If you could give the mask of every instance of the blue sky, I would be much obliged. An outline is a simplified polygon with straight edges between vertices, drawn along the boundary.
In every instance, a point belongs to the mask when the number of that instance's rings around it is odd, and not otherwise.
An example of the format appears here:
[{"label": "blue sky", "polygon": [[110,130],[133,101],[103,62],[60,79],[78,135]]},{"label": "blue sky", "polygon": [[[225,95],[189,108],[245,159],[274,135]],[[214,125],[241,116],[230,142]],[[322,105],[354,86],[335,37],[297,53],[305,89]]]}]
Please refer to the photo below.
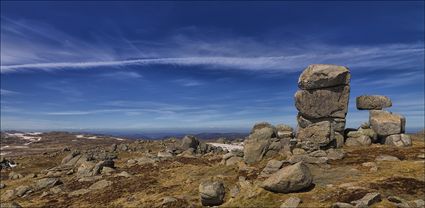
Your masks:
[{"label": "blue sky", "polygon": [[304,68],[313,63],[328,63],[348,66],[352,72],[351,92],[347,127],[356,127],[368,119],[368,112],[355,109],[355,97],[364,94],[381,94],[389,96],[393,101],[393,107],[388,110],[407,116],[407,129],[415,130],[424,127],[424,2],[419,2],[253,2],[30,2],[1,2],[1,129],[112,129],[150,131],[209,131],[213,132],[246,131],[257,121],[268,121],[274,124],[284,123],[296,126],[296,112],[293,96],[297,89],[297,79]]}]

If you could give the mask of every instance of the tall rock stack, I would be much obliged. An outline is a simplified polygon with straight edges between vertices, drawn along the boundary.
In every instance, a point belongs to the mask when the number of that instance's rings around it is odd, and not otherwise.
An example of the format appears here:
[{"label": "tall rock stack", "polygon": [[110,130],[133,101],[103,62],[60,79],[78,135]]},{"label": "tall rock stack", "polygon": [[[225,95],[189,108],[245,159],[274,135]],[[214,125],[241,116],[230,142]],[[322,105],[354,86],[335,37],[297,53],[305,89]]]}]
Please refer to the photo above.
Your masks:
[{"label": "tall rock stack", "polygon": [[295,105],[299,112],[297,118],[298,126],[297,137],[297,141],[301,143],[308,142],[316,145],[320,148],[335,146],[340,147],[343,143],[343,132],[345,127],[347,110],[348,106],[350,89],[350,73],[347,67],[334,65],[315,64],[307,67],[302,73],[299,78],[298,85],[300,89],[295,93]]}]

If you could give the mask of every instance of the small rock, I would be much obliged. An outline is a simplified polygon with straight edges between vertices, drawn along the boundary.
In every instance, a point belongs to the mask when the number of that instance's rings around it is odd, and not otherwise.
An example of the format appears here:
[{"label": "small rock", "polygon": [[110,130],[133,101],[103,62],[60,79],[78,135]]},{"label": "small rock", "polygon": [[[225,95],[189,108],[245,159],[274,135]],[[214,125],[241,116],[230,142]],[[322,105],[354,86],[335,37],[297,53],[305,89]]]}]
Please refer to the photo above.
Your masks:
[{"label": "small rock", "polygon": [[291,197],[286,200],[285,201],[280,207],[281,208],[294,208],[298,207],[298,205],[302,202],[300,198],[295,197]]},{"label": "small rock", "polygon": [[418,208],[424,208],[425,206],[425,201],[422,199],[417,199],[419,200],[410,201]]},{"label": "small rock", "polygon": [[125,171],[124,171],[120,173],[115,176],[116,177],[124,177],[129,178],[134,176]]},{"label": "small rock", "polygon": [[333,208],[354,208],[354,206],[350,204],[341,202],[337,202],[335,203],[330,207]]},{"label": "small rock", "polygon": [[31,187],[30,186],[22,185],[18,187],[15,190],[15,195],[19,197],[21,197],[27,193],[31,191]]},{"label": "small rock", "polygon": [[363,165],[361,166],[366,167],[374,167],[378,165],[374,162],[366,162],[361,164]]},{"label": "small rock", "polygon": [[421,154],[417,155],[417,158],[421,159],[425,159],[425,154]]},{"label": "small rock", "polygon": [[229,166],[234,165],[244,160],[243,159],[242,157],[238,157],[234,156],[235,157],[232,157],[226,160],[226,166]]},{"label": "small rock", "polygon": [[22,208],[22,206],[16,202],[4,203],[2,201],[1,206],[1,208]]},{"label": "small rock", "polygon": [[9,178],[10,180],[14,180],[19,179],[24,177],[20,174],[12,171],[12,172],[9,173]]},{"label": "small rock", "polygon": [[264,178],[268,177],[272,174],[276,172],[282,167],[283,163],[283,161],[273,160],[275,159],[268,161],[267,165],[266,166],[262,171],[259,176],[260,178]]},{"label": "small rock", "polygon": [[163,151],[159,151],[161,152],[158,152],[157,156],[160,158],[169,158],[174,157],[172,156],[174,155],[169,152]]},{"label": "small rock", "polygon": [[293,165],[285,167],[281,169],[273,174],[262,183],[263,188],[269,191],[281,193],[288,193],[292,192],[299,191],[308,187],[312,184],[313,179],[309,169],[306,165],[300,162]]},{"label": "small rock", "polygon": [[230,195],[233,199],[234,198],[239,194],[240,190],[238,186],[234,186],[231,190],[230,188]]},{"label": "small rock", "polygon": [[93,184],[89,187],[90,190],[94,190],[103,189],[107,187],[113,183],[113,182],[105,180],[100,180],[102,181],[99,181]]},{"label": "small rock", "polygon": [[74,191],[70,193],[69,192],[69,196],[78,196],[86,194],[90,192],[90,190],[86,189],[81,189]]},{"label": "small rock", "polygon": [[339,160],[344,158],[345,156],[345,152],[343,150],[339,149],[331,149],[327,150],[327,158],[330,160]]},{"label": "small rock", "polygon": [[6,185],[2,183],[0,183],[0,189],[2,189],[6,187]]},{"label": "small rock", "polygon": [[115,173],[115,169],[108,167],[103,167],[101,171],[101,174],[107,175],[111,175],[114,171]]},{"label": "small rock", "polygon": [[306,151],[303,149],[299,148],[295,148],[292,150],[292,154],[297,155],[301,155],[306,154]]},{"label": "small rock", "polygon": [[165,206],[170,205],[178,201],[176,198],[172,197],[163,197],[162,200],[161,206]]},{"label": "small rock", "polygon": [[57,178],[44,178],[39,180],[38,180],[35,185],[34,188],[36,190],[40,190],[47,187],[52,187],[63,183]]},{"label": "small rock", "polygon": [[380,155],[376,157],[376,161],[400,161],[400,159],[394,156],[388,155]]},{"label": "small rock", "polygon": [[224,199],[225,191],[224,184],[220,181],[205,181],[207,182],[202,182],[199,186],[199,191],[202,205],[205,206],[217,206],[222,204]]},{"label": "small rock", "polygon": [[351,204],[358,206],[364,205],[369,206],[373,204],[381,201],[381,197],[380,193],[375,192],[373,193],[369,193],[367,194],[362,198],[360,200],[352,201]]},{"label": "small rock", "polygon": [[323,150],[316,150],[318,151],[311,152],[309,155],[313,157],[326,157],[327,155],[327,153]]}]

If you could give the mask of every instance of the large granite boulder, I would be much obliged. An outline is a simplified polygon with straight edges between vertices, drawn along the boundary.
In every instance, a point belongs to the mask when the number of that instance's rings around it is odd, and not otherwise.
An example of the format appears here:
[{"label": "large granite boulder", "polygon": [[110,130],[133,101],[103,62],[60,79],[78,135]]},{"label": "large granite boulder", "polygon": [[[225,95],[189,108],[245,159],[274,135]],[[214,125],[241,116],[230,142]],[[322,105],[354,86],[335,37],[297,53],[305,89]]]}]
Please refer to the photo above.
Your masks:
[{"label": "large granite boulder", "polygon": [[298,113],[297,117],[297,121],[300,128],[305,128],[311,124],[323,121],[329,121],[331,124],[333,130],[337,132],[343,132],[345,128],[346,123],[346,119],[344,118],[324,118],[314,119],[305,117]]},{"label": "large granite boulder", "polygon": [[289,193],[299,191],[307,188],[311,186],[313,179],[309,169],[306,165],[300,162],[293,165],[285,167],[274,173],[261,184],[263,188],[269,191],[281,193]]},{"label": "large granite boulder", "polygon": [[330,117],[335,118],[345,118],[347,112],[349,97],[350,88],[347,84],[342,86],[339,86],[328,88],[313,90],[300,90],[296,92],[295,97],[295,105],[301,115],[311,118],[326,118]]},{"label": "large granite boulder", "polygon": [[371,110],[369,114],[369,122],[371,126],[371,127],[377,134],[379,136],[383,137],[391,135],[396,134],[404,133],[405,125],[405,119],[403,116],[386,111],[382,110]]},{"label": "large granite boulder", "polygon": [[333,133],[331,127],[331,123],[328,121],[324,121],[320,122],[311,124],[305,128],[300,128],[298,131],[297,137],[298,141],[310,141],[320,145],[321,146],[325,146],[329,144],[333,139]]},{"label": "large granite boulder", "polygon": [[342,85],[347,85],[350,80],[350,73],[347,67],[341,66],[325,64],[314,64],[308,66],[301,74],[298,81],[298,85],[300,89],[315,89],[324,88]]},{"label": "large granite boulder", "polygon": [[380,95],[363,95],[356,98],[356,103],[357,109],[362,110],[382,110],[383,108],[387,108],[392,106],[392,103],[389,97]]},{"label": "large granite boulder", "polygon": [[199,186],[199,191],[201,202],[203,206],[217,206],[222,204],[224,199],[225,193],[225,189],[223,183],[220,181],[204,181],[206,182],[202,182]]},{"label": "large granite boulder", "polygon": [[272,128],[263,128],[259,130],[257,130],[251,134],[249,136],[244,142],[244,161],[247,163],[253,163],[261,160],[266,153],[269,147],[271,142],[271,139],[275,134]]},{"label": "large granite boulder", "polygon": [[392,146],[402,147],[411,146],[412,144],[412,142],[410,136],[406,134],[394,134],[396,135],[391,135],[386,137],[384,143],[388,145],[394,145]]},{"label": "large granite boulder", "polygon": [[199,140],[194,136],[189,135],[185,136],[182,140],[181,147],[181,149],[186,150],[190,148],[197,149],[197,148],[199,144]]}]

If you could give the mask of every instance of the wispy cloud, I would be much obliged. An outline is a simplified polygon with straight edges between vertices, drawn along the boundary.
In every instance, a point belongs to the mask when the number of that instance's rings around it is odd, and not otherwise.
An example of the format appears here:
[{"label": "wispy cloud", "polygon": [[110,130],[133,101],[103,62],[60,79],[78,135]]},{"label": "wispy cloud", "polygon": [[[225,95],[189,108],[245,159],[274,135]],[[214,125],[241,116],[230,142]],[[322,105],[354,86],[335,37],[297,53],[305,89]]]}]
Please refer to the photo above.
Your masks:
[{"label": "wispy cloud", "polygon": [[128,71],[118,71],[116,72],[106,73],[98,75],[100,77],[110,79],[124,79],[122,80],[131,79],[136,79],[144,77],[140,74],[136,72]]},{"label": "wispy cloud", "polygon": [[20,94],[18,92],[10,90],[2,89],[0,89],[0,95],[4,96],[9,95]]},{"label": "wispy cloud", "polygon": [[30,70],[83,69],[89,69],[99,67],[120,67],[132,65],[139,66],[162,65],[189,66],[200,66],[205,69],[227,69],[289,72],[300,71],[310,63],[331,63],[371,70],[409,68],[422,69],[424,65],[424,43],[420,42],[405,44],[390,44],[366,46],[365,45],[351,46],[332,45],[307,41],[302,45],[294,46],[283,41],[260,41],[238,36],[214,37],[207,38],[184,34],[179,34],[157,41],[130,40],[124,37],[113,39],[101,40],[102,36],[96,37],[98,41],[81,40],[58,30],[54,27],[27,20],[12,20],[3,18],[2,24],[1,53],[2,62],[1,73],[21,72]]},{"label": "wispy cloud", "polygon": [[182,86],[189,87],[193,87],[202,85],[206,84],[204,82],[197,80],[185,78],[186,79],[178,79],[173,81]]}]

